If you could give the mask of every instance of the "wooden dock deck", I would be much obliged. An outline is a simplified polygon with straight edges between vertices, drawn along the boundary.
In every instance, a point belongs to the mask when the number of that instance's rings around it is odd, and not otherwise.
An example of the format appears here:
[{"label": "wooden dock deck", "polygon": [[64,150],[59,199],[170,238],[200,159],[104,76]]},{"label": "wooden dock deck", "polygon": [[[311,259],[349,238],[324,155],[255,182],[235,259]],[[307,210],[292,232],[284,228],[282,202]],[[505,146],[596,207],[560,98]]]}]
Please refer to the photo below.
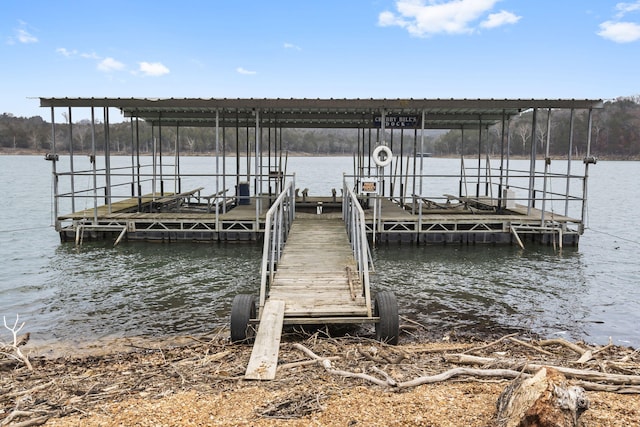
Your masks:
[{"label": "wooden dock deck", "polygon": [[[403,207],[387,198],[380,198],[381,216],[374,215],[373,204],[365,211],[366,227],[370,237],[375,230],[377,242],[424,244],[473,244],[480,243],[503,244],[516,244],[517,240],[512,230],[518,230],[522,238],[549,244],[559,238],[558,229],[562,230],[562,238],[565,245],[577,245],[580,233],[581,220],[546,211],[544,215],[546,221],[555,224],[555,229],[540,226],[543,215],[541,210],[520,205],[501,211],[483,211],[463,209],[463,203],[453,203],[447,208],[441,205],[436,207],[423,206],[421,215],[411,212],[410,206]],[[193,192],[176,195],[165,193],[164,198],[154,197],[150,194],[144,195],[141,200],[143,207],[157,202],[155,209],[138,212],[138,198],[125,199],[112,203],[110,207],[103,205],[93,209],[87,209],[57,217],[69,224],[60,230],[61,241],[73,241],[76,237],[76,228],[89,223],[95,227],[83,230],[85,240],[98,240],[114,238],[126,227],[126,240],[161,241],[165,242],[184,241],[260,241],[263,233],[266,211],[269,206],[266,199],[258,213],[253,199],[250,204],[236,205],[230,203],[226,212],[208,212],[205,208],[197,209],[181,208],[166,209],[160,202],[164,199],[177,199]],[[304,213],[299,214],[321,219],[339,218],[342,214],[334,209],[326,209],[319,215]],[[303,240],[308,245],[318,237],[310,236]],[[334,204],[342,202],[340,197]],[[315,233],[311,227],[308,232]],[[97,222],[92,221],[97,215]]]}]

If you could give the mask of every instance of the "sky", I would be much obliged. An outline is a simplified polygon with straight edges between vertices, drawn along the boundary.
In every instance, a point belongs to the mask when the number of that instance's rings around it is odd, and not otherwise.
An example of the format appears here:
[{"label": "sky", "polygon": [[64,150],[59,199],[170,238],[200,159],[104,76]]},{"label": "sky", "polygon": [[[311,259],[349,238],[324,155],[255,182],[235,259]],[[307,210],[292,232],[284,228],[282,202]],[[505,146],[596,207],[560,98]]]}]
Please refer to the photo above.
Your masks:
[{"label": "sky", "polygon": [[0,112],[26,117],[38,115],[48,118],[49,111],[40,107],[38,97],[252,98],[550,98],[609,99],[640,94],[640,0],[617,1],[601,0],[271,0],[183,0],[179,1],[115,0],[106,1],[78,0],[0,0]]}]

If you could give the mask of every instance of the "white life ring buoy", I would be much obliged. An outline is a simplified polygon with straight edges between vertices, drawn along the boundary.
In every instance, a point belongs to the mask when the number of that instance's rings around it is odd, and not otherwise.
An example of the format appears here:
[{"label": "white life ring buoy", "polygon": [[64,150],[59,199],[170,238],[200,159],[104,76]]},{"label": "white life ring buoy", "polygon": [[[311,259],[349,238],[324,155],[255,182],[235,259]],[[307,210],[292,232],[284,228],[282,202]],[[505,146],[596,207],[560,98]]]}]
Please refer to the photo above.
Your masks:
[{"label": "white life ring buoy", "polygon": [[374,149],[373,154],[373,159],[377,166],[381,167],[385,167],[390,164],[393,158],[392,150],[388,147],[383,145],[379,145]]}]

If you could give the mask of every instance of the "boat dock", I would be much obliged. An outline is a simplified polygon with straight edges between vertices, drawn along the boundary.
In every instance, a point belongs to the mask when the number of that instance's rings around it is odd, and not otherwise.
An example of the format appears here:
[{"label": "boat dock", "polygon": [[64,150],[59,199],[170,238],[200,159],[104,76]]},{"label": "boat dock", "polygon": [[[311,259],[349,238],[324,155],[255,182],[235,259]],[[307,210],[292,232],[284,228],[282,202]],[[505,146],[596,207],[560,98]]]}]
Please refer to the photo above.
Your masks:
[{"label": "boat dock", "polygon": [[[62,240],[80,242],[92,239],[136,240],[169,242],[184,241],[218,242],[229,241],[262,242],[267,211],[288,182],[295,182],[295,171],[287,171],[287,156],[282,141],[285,128],[334,128],[350,130],[354,138],[353,171],[345,171],[344,181],[354,190],[364,210],[368,241],[375,243],[448,244],[507,244],[523,246],[529,242],[576,246],[584,229],[589,168],[597,160],[590,155],[592,110],[603,106],[600,100],[335,99],[186,99],[40,98],[41,106],[50,108],[52,120],[52,150],[44,157],[52,164],[55,226]],[[431,129],[460,131],[460,166],[445,174],[433,172],[427,165],[439,160],[425,156],[425,131]],[[545,128],[537,114],[547,114],[546,139],[529,145],[529,167],[516,169],[510,164],[511,140],[515,135],[509,123],[525,112],[532,112],[531,129]],[[211,167],[201,172],[185,169],[181,129],[210,128],[213,150]],[[339,192],[309,198],[306,189],[299,188],[295,199],[298,211],[323,215],[340,210],[343,198]],[[115,109],[131,122],[131,142],[121,142],[131,159],[121,158],[116,166],[112,152],[115,144],[105,130]],[[568,119],[567,159],[551,159],[548,151],[552,136],[551,115]],[[75,139],[72,111],[80,109],[91,112],[91,147],[81,152]],[[576,112],[583,112],[588,118],[581,172],[576,170],[574,132]],[[235,166],[232,171],[225,169],[229,136],[234,134]],[[55,111],[63,110],[68,123],[54,123]],[[464,134],[477,133],[477,146],[469,146]],[[151,127],[151,139],[142,140],[141,126]],[[176,140],[166,141],[162,134],[170,128]],[[445,179],[449,187],[433,191]],[[88,168],[81,161],[82,154],[90,160]],[[151,147],[151,154],[141,152],[141,146]]]}]

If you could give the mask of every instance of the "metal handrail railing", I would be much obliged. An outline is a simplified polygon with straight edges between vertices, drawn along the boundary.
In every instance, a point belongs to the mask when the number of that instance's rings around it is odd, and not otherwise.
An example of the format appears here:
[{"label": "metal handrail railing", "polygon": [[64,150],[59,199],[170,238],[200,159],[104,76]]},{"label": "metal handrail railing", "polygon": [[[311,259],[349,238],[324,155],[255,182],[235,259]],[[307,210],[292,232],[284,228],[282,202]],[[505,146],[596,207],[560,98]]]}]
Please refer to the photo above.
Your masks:
[{"label": "metal handrail railing", "polygon": [[369,245],[366,233],[364,212],[357,197],[350,186],[348,184],[345,176],[343,183],[343,219],[346,225],[348,235],[356,262],[357,273],[362,285],[362,294],[365,299],[368,315],[372,317],[371,306],[369,273],[370,257]]},{"label": "metal handrail railing", "polygon": [[276,269],[277,264],[282,254],[287,237],[293,221],[295,218],[295,181],[293,180],[286,185],[284,189],[267,212],[265,220],[263,255],[261,269],[260,300],[260,311],[264,306],[269,286],[272,282]]}]

